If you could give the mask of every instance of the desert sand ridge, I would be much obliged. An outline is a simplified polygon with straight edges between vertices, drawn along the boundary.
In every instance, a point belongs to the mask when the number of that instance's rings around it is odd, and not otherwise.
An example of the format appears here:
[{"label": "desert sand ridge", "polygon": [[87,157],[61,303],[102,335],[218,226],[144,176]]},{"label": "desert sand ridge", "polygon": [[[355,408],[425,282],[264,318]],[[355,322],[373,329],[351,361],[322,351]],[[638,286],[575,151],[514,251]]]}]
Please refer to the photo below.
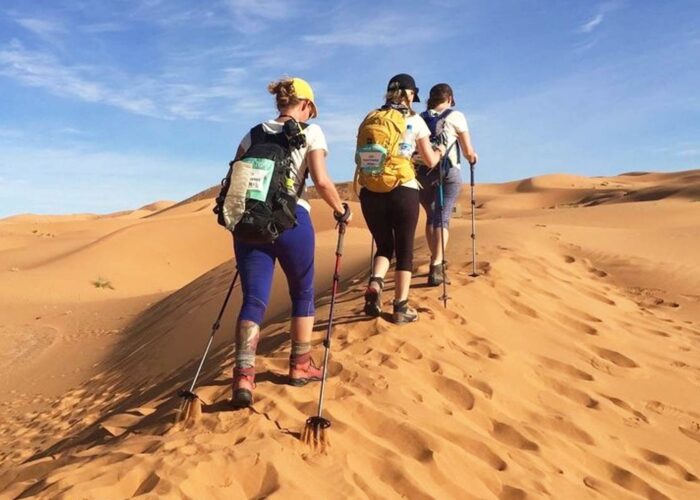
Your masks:
[{"label": "desert sand ridge", "polygon": [[[285,385],[288,350],[286,286],[277,274],[259,353],[256,400],[252,410],[230,410],[231,333],[241,293],[235,293],[198,391],[206,403],[201,423],[190,429],[174,429],[175,391],[189,381],[232,276],[230,241],[215,223],[205,198],[170,208],[153,217],[43,222],[8,220],[0,221],[0,295],[0,381],[4,390],[0,436],[0,495],[12,498],[104,498],[149,497],[231,498],[307,496],[365,498],[700,498],[700,326],[700,170],[666,174],[646,173],[594,178],[560,175],[478,186],[478,278],[471,278],[470,219],[455,219],[449,251],[451,281],[449,309],[442,308],[440,289],[426,288],[427,250],[417,238],[417,270],[412,295],[422,317],[418,323],[400,327],[361,315],[361,296],[366,282],[370,240],[359,213],[347,237],[326,404],[333,442],[328,456],[311,453],[297,439],[304,419],[315,412],[318,387],[294,388]],[[312,212],[317,229],[318,333],[325,331],[336,234],[330,214],[316,200]],[[115,288],[97,288],[90,282],[98,270]],[[35,254],[25,262],[44,262],[33,270],[18,265],[22,251]],[[79,355],[91,360],[75,373],[69,364]],[[459,202],[468,208],[468,186]]]}]

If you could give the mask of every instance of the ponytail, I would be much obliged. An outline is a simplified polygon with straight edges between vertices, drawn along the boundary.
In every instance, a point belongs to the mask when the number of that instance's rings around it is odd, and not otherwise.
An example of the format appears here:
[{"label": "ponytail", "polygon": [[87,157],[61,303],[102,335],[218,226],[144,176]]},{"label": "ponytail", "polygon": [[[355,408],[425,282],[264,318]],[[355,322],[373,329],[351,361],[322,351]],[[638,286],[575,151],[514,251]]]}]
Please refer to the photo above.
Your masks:
[{"label": "ponytail", "polygon": [[292,79],[282,79],[275,82],[271,82],[268,86],[269,93],[275,95],[276,105],[277,109],[280,111],[294,105],[298,104],[300,100],[295,93]]},{"label": "ponytail", "polygon": [[411,102],[405,89],[401,89],[396,85],[392,85],[389,89],[385,95],[385,104],[387,105],[406,106],[409,111],[410,116],[416,113],[411,108]]}]

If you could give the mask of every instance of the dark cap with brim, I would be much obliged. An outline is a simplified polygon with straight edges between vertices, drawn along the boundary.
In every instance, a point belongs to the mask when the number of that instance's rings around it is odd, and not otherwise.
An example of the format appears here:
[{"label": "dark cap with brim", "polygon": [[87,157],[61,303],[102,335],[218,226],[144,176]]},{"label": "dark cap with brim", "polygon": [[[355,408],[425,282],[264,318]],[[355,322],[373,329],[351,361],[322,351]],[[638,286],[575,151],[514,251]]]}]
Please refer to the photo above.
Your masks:
[{"label": "dark cap with brim", "polygon": [[418,94],[419,89],[416,85],[414,78],[408,74],[396,74],[389,82],[387,88],[388,91],[397,89],[406,90],[410,90],[414,91],[413,102],[420,102]]}]

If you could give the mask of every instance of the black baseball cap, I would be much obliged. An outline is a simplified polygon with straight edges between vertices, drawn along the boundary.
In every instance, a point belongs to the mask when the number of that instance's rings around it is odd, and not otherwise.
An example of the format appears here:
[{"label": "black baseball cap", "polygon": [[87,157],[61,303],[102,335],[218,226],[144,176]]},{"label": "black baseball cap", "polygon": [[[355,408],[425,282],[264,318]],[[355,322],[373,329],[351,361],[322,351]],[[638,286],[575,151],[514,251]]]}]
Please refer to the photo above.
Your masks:
[{"label": "black baseball cap", "polygon": [[418,94],[419,89],[417,87],[414,79],[410,74],[398,74],[391,78],[387,86],[387,90],[392,90],[397,88],[404,90],[414,90],[413,102],[420,102]]}]

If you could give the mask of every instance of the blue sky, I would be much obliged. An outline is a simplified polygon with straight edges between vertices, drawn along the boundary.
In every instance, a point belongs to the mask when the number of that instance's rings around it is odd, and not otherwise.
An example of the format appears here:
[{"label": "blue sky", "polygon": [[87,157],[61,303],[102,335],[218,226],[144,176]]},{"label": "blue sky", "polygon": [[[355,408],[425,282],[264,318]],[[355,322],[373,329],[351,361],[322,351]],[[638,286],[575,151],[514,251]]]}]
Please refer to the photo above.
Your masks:
[{"label": "blue sky", "polygon": [[266,91],[267,83],[285,74],[309,79],[316,92],[322,126],[330,143],[329,170],[336,181],[352,178],[355,131],[365,112],[380,103],[388,79],[399,71],[413,73],[424,97],[433,84],[445,81],[454,87],[458,108],[466,112],[480,159],[478,181],[497,182],[556,172],[604,176],[634,170],[680,170],[700,167],[700,1],[609,0],[392,1],[176,0],[2,0],[0,7],[0,217],[24,212],[45,213],[106,212],[136,207],[160,199],[182,199],[218,182],[242,135],[255,123],[274,116],[273,98]]}]

